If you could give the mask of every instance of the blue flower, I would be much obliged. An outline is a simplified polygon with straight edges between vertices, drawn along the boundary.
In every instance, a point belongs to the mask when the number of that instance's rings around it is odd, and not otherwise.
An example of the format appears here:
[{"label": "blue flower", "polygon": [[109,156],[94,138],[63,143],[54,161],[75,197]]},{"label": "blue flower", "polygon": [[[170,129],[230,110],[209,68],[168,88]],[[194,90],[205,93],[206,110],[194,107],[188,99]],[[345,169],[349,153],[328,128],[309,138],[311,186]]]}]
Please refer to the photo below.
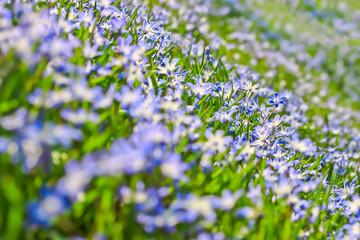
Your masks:
[{"label": "blue flower", "polygon": [[347,198],[351,198],[355,193],[355,189],[359,187],[360,185],[355,185],[355,180],[351,181],[350,185],[349,186],[347,179],[344,183],[344,187],[342,188],[336,189],[332,191],[336,194],[338,194],[337,195],[336,199],[341,200],[345,200]]},{"label": "blue flower", "polygon": [[59,215],[68,207],[69,203],[66,197],[56,192],[52,189],[46,188],[42,190],[42,199],[37,202],[33,202],[29,204],[29,219],[31,223],[43,225],[50,225],[55,217]]},{"label": "blue flower", "polygon": [[279,97],[278,93],[274,93],[274,96],[273,97],[271,96],[266,97],[269,98],[269,102],[267,102],[271,105],[275,105],[276,109],[279,105],[280,104],[286,105],[285,104],[286,97]]}]

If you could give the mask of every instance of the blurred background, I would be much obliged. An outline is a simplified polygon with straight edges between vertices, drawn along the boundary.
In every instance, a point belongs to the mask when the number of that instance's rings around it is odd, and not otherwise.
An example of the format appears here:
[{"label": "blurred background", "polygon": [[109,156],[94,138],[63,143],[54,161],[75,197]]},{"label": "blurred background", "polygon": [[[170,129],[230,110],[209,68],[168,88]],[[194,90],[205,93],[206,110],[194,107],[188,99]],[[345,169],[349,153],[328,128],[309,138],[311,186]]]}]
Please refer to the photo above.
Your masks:
[{"label": "blurred background", "polygon": [[[181,3],[174,1],[165,1],[168,5],[180,9],[178,18],[183,19],[188,30],[197,25],[200,32],[218,33],[219,38],[214,34],[209,36],[210,41],[218,41],[219,45],[224,45],[223,52],[228,61],[232,61],[253,67],[257,72],[261,73],[265,80],[277,90],[286,89],[303,98],[310,104],[310,109],[316,109],[315,113],[323,111],[327,113],[334,111],[344,113],[358,110],[360,106],[360,90],[359,67],[360,61],[359,57],[360,37],[359,27],[360,19],[360,2],[349,0],[271,0],[207,0],[203,1],[185,1]],[[194,14],[188,13],[191,8]],[[194,16],[203,16],[198,18]]]}]

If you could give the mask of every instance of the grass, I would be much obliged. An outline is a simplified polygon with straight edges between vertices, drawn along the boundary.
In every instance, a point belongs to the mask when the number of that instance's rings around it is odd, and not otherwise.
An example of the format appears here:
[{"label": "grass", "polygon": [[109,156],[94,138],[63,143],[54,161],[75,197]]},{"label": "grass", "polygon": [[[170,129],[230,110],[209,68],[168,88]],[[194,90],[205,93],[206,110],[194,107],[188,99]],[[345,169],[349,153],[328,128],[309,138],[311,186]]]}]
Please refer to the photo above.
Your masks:
[{"label": "grass", "polygon": [[[301,3],[294,14],[282,0],[267,4],[257,0],[243,11],[230,7],[230,13],[225,16],[197,14],[196,21],[191,22],[185,13],[173,9],[164,25],[160,16],[148,14],[160,4],[153,0],[149,6],[128,4],[126,10],[120,1],[112,3],[113,7],[122,11],[118,18],[127,20],[119,29],[102,10],[106,7],[99,3],[91,8],[94,27],[81,20],[70,32],[63,31],[57,20],[62,19],[72,24],[78,21],[66,20],[58,14],[35,17],[35,23],[27,23],[26,14],[13,18],[10,29],[17,29],[24,34],[19,38],[10,34],[0,47],[0,137],[0,230],[2,239],[67,239],[77,237],[91,239],[195,239],[206,234],[228,239],[320,239],[342,237],[343,229],[352,237],[357,237],[348,229],[358,212],[345,213],[347,204],[354,204],[359,190],[347,192],[344,199],[336,200],[342,195],[336,192],[347,182],[358,182],[356,153],[359,149],[357,131],[356,111],[360,106],[349,93],[352,86],[346,82],[346,74],[336,75],[335,61],[344,61],[346,73],[356,74],[358,64],[348,64],[348,57],[340,58],[341,48],[348,43],[335,40],[338,48],[321,45],[323,33],[331,40],[344,36],[325,21],[311,18],[308,25],[298,24],[299,20],[307,17],[308,7]],[[293,55],[282,52],[278,38],[263,39],[264,34],[270,33],[286,40],[303,43],[300,32],[306,31],[319,42],[316,46],[306,45],[305,51],[313,56],[322,51],[326,51],[327,57],[323,63],[313,68],[308,67]],[[300,70],[291,72],[285,62],[274,67],[270,58],[258,57],[255,45],[267,41],[270,50],[282,53],[290,59],[294,58]],[[237,30],[245,31],[246,26],[230,24],[240,18],[249,19],[260,9],[264,14],[253,21],[249,31],[257,37],[253,42],[241,42],[229,38],[229,34]],[[32,34],[39,26],[57,30],[55,34],[35,35],[34,56],[21,49],[19,39],[32,39]],[[276,92],[286,95],[286,89],[294,92],[281,107],[272,106],[267,99]],[[79,1],[79,5],[64,1],[58,1],[69,19],[71,6],[79,11],[88,11],[88,1]],[[144,18],[158,23],[155,40],[142,29]],[[41,2],[31,6],[31,13],[55,7],[56,3]],[[89,40],[93,48],[99,43],[96,56],[86,58],[86,44]],[[201,30],[201,16],[205,18],[211,30],[217,33],[216,37]],[[294,24],[298,29],[291,33],[277,26],[277,22]],[[160,38],[160,25],[172,33],[172,42]],[[179,58],[175,68],[161,75],[158,70]],[[243,85],[248,82],[261,84],[259,91],[247,91]],[[343,17],[330,2],[327,7],[316,6],[318,10],[331,11]],[[58,45],[46,45],[60,39],[66,42],[58,53],[53,49]],[[277,72],[273,77],[256,79],[253,67],[262,77],[272,70]],[[334,96],[340,97],[334,109],[326,103]],[[264,131],[270,131],[263,144],[255,145]],[[212,41],[220,36],[224,41],[218,49]],[[317,148],[312,150],[305,142],[306,137]],[[310,84],[312,91],[300,91],[305,84]],[[85,115],[75,115],[76,110],[84,109]],[[277,114],[282,117],[282,123],[275,124]],[[41,93],[36,95],[36,101],[31,98],[38,89]],[[344,113],[352,114],[349,118],[341,118]],[[211,46],[211,54],[206,54],[207,46]],[[131,44],[120,45],[127,38]],[[330,80],[320,80],[325,73]],[[106,30],[104,23],[114,24]],[[291,132],[284,135],[281,130],[287,129]],[[25,117],[18,110],[26,109]],[[10,4],[5,9],[15,11]],[[215,3],[220,6],[226,4],[220,1]],[[356,7],[356,1],[347,3]],[[75,114],[66,115],[68,109]],[[284,155],[277,158],[276,151]],[[64,54],[69,48],[71,55]]]}]

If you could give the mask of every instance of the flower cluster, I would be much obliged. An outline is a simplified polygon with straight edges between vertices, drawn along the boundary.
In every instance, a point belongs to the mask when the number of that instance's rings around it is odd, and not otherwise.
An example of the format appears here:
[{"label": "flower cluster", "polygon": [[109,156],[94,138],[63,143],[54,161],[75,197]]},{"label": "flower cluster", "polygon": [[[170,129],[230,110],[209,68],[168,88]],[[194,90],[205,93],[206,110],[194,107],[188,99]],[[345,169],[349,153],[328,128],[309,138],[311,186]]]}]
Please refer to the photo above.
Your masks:
[{"label": "flower cluster", "polygon": [[[128,238],[231,239],[266,238],[307,239],[312,233],[321,238],[360,238],[360,196],[358,192],[358,178],[360,142],[360,131],[346,120],[357,118],[354,112],[344,115],[341,109],[333,109],[336,99],[323,106],[329,113],[326,117],[312,116],[314,109],[307,104],[307,93],[266,85],[283,65],[295,77],[303,78],[298,62],[302,58],[309,69],[319,69],[324,55],[298,56],[288,61],[287,56],[304,50],[303,46],[281,40],[281,51],[271,51],[265,42],[259,48],[256,36],[250,33],[233,31],[227,40],[211,30],[209,16],[221,17],[229,11],[240,11],[245,5],[233,3],[233,7],[217,9],[212,1],[177,2],[173,1],[144,3],[139,1],[82,1],[0,2],[0,99],[7,104],[0,104],[0,159],[2,166],[0,181],[0,202],[10,206],[5,212],[7,224],[0,224],[9,239],[16,239],[28,234],[33,238],[61,237],[101,239]],[[253,43],[255,57],[268,59],[274,66],[263,75],[238,61],[229,62],[223,55],[224,48],[231,52],[233,39]],[[262,22],[254,16],[250,20],[240,19],[244,28],[253,20],[259,28]],[[340,30],[349,26],[339,20],[335,27]],[[268,39],[273,33],[267,32]]]}]

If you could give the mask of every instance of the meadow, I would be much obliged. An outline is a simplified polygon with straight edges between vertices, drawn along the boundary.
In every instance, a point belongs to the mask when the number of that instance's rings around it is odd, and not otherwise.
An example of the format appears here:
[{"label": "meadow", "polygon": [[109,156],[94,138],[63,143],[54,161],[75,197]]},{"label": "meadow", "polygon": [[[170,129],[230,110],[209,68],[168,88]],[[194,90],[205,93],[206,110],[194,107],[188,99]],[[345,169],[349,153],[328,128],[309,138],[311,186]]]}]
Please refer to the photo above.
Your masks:
[{"label": "meadow", "polygon": [[191,1],[161,0],[59,0],[9,1],[0,1],[0,239],[95,239],[193,239],[204,240],[251,239],[360,239],[359,161],[360,157],[360,2],[353,0],[341,1],[327,0],[195,0]]}]

